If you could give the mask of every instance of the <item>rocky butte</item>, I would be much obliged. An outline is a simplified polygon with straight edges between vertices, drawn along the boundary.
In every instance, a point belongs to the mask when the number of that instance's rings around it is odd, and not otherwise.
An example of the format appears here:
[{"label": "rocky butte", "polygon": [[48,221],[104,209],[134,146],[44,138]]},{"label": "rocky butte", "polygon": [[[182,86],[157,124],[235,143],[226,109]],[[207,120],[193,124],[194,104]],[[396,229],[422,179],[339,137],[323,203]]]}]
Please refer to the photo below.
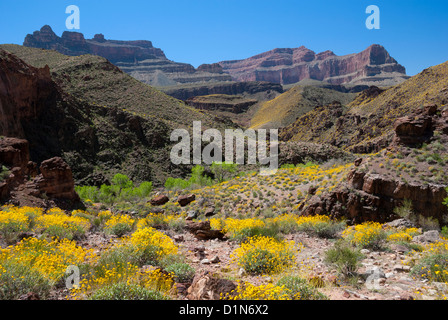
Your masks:
[{"label": "rocky butte", "polygon": [[190,64],[176,62],[169,60],[161,49],[154,47],[151,41],[144,40],[130,41],[109,40],[105,38],[103,34],[96,34],[93,39],[85,39],[83,33],[64,31],[61,37],[57,36],[49,25],[45,25],[40,30],[26,36],[23,45],[29,47],[40,48],[50,50],[54,50],[66,55],[75,56],[86,54],[98,55],[104,57],[124,71],[139,80],[152,85],[161,87],[193,82],[210,81],[228,81],[232,79],[229,75],[224,73],[218,64],[212,65],[203,65],[196,69]]},{"label": "rocky butte", "polygon": [[292,84],[308,79],[316,80],[338,85],[343,84],[387,86],[399,84],[407,79],[405,68],[392,58],[383,46],[375,44],[360,53],[338,56],[331,51],[316,53],[303,46],[294,49],[290,48],[276,49],[245,59],[219,62],[224,72],[230,74],[235,81],[266,81],[285,85]]}]

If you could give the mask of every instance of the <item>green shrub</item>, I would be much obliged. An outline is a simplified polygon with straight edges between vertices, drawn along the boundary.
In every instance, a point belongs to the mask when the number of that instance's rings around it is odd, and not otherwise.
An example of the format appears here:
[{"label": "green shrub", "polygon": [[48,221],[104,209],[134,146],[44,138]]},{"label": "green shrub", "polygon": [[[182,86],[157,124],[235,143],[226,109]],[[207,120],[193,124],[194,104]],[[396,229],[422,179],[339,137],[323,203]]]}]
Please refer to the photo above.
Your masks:
[{"label": "green shrub", "polygon": [[125,175],[121,174],[117,174],[113,177],[111,186],[103,184],[100,188],[92,186],[76,186],[76,191],[82,200],[85,201],[89,200],[95,202],[107,204],[113,204],[120,201],[135,201],[147,197],[152,192],[153,188],[152,182],[143,182],[137,187],[135,187],[133,182]]},{"label": "green shrub", "polygon": [[50,280],[43,275],[39,271],[31,269],[29,266],[20,264],[15,261],[11,262],[4,260],[0,267],[0,300],[18,300],[23,295],[32,292],[38,295],[40,299],[44,299],[48,298],[53,285]]},{"label": "green shrub", "polygon": [[297,276],[288,275],[283,277],[277,282],[277,286],[283,286],[288,294],[290,299],[311,300],[328,300],[328,297],[321,293],[315,288],[307,283],[307,281]]},{"label": "green shrub", "polygon": [[88,300],[168,300],[168,298],[161,293],[157,291],[145,288],[135,284],[117,283],[115,284],[109,285],[99,289],[90,296]]},{"label": "green shrub", "polygon": [[336,268],[338,272],[347,277],[350,277],[355,275],[358,269],[363,256],[360,252],[359,249],[351,247],[350,245],[342,241],[337,241],[333,247],[324,252],[325,256],[324,261],[329,264]]},{"label": "green shrub", "polygon": [[178,262],[171,264],[165,268],[165,271],[174,274],[174,278],[176,282],[183,283],[192,281],[195,274],[195,269],[188,264],[186,263],[181,262]]},{"label": "green shrub", "polygon": [[8,168],[2,165],[0,169],[0,182],[4,181],[7,177],[8,178],[11,173]]},{"label": "green shrub", "polygon": [[423,279],[428,279],[435,282],[441,282],[446,283],[448,280],[448,253],[444,252],[442,253],[430,254],[420,260],[411,270],[411,274],[419,277]]},{"label": "green shrub", "polygon": [[170,190],[173,189],[183,189],[199,187],[212,185],[214,183],[210,177],[204,175],[205,169],[203,166],[197,165],[191,169],[191,177],[187,180],[182,179],[178,178],[168,178],[165,184],[165,188]]},{"label": "green shrub", "polygon": [[306,223],[300,224],[297,228],[298,231],[306,232],[312,235],[317,236],[321,238],[328,238],[326,239],[336,238],[341,231],[345,229],[346,223],[344,222],[334,221],[330,220],[329,222],[325,221],[314,223]]},{"label": "green shrub", "polygon": [[215,180],[216,179],[218,183],[222,182],[231,177],[232,174],[236,172],[237,166],[238,165],[230,162],[213,162],[211,166],[211,170],[215,176]]}]

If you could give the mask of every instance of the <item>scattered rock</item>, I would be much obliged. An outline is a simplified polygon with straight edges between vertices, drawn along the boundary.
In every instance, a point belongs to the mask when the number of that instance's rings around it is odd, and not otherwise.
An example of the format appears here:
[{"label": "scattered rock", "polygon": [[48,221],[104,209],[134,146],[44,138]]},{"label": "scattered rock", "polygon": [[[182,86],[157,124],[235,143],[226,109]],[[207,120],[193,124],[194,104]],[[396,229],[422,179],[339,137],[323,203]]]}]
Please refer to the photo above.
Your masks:
[{"label": "scattered rock", "polygon": [[399,218],[401,219],[396,219],[383,225],[383,228],[391,228],[404,229],[408,228],[415,227],[415,226],[412,222],[407,219],[403,218]]},{"label": "scattered rock", "polygon": [[186,206],[192,202],[195,201],[196,197],[194,194],[190,194],[192,195],[182,195],[178,197],[178,201],[179,205],[183,207]]},{"label": "scattered rock", "polygon": [[359,167],[361,164],[363,160],[362,158],[358,158],[354,161],[354,165],[357,167]]},{"label": "scattered rock", "polygon": [[158,206],[166,204],[169,200],[168,196],[167,196],[163,194],[157,196],[150,201],[150,204],[154,206]]},{"label": "scattered rock", "polygon": [[209,207],[211,208],[207,208],[204,213],[205,217],[210,217],[215,215],[216,214],[215,212],[215,208],[213,207]]},{"label": "scattered rock", "polygon": [[197,240],[208,240],[217,239],[222,240],[225,238],[225,234],[220,230],[198,230],[193,234]]},{"label": "scattered rock", "polygon": [[33,292],[28,292],[30,293],[25,294],[21,296],[20,296],[19,300],[40,300],[40,299],[39,295]]},{"label": "scattered rock", "polygon": [[399,295],[398,300],[415,300],[413,296],[411,294],[407,293],[403,293]]},{"label": "scattered rock", "polygon": [[411,268],[410,267],[410,266],[399,265],[395,265],[393,268],[394,271],[401,272],[409,272]]},{"label": "scattered rock", "polygon": [[212,263],[219,263],[220,262],[220,258],[217,256],[216,256],[209,261]]},{"label": "scattered rock", "polygon": [[229,294],[236,289],[237,285],[233,282],[229,280],[219,278],[215,275],[210,272],[206,271],[202,271],[197,274],[194,278],[192,284],[187,291],[187,299],[192,300],[220,300],[221,295],[225,295]]},{"label": "scattered rock", "polygon": [[439,231],[435,230],[431,230],[423,233],[422,235],[416,236],[412,239],[416,242],[425,243],[431,243],[436,242],[440,240],[440,236]]},{"label": "scattered rock", "polygon": [[187,215],[186,220],[192,220],[197,218],[198,216],[198,212],[194,210],[190,210],[192,211],[187,212]]},{"label": "scattered rock", "polygon": [[184,241],[184,237],[181,235],[174,235],[173,238],[175,241],[176,242],[182,242]]}]

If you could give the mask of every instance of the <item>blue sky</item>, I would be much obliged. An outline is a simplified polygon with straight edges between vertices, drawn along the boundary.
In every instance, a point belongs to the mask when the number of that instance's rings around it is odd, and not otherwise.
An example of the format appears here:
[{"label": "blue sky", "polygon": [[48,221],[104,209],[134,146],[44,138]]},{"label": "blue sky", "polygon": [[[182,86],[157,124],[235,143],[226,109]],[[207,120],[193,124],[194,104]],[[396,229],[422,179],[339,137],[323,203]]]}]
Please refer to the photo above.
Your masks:
[{"label": "blue sky", "polygon": [[[192,64],[196,67],[201,64],[236,59],[241,59],[276,48],[297,47],[303,45],[316,52],[331,50],[340,55],[360,52],[373,43],[382,44],[398,62],[405,66],[409,75],[417,74],[427,67],[448,61],[448,0],[417,1],[413,0],[217,0],[158,0],[130,0],[124,1],[108,0],[74,0],[8,1],[0,0],[0,43],[11,43],[22,44],[25,36],[48,23],[59,36],[66,30],[65,21],[68,16],[64,9],[69,5],[78,5],[81,15],[81,31],[88,39],[97,33],[103,33],[107,39],[124,40],[151,40],[155,47],[161,48],[170,60]],[[368,5],[376,5],[380,8],[381,30],[368,30],[365,26],[365,21],[368,16],[365,12]]]}]

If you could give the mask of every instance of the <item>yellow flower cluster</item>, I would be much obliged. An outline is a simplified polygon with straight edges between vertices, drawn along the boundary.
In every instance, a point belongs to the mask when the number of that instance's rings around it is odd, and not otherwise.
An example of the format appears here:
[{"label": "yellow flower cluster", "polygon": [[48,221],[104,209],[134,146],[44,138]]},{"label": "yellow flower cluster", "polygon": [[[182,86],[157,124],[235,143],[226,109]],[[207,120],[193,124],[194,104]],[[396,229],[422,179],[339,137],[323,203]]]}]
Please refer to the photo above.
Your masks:
[{"label": "yellow flower cluster", "polygon": [[408,242],[412,241],[413,237],[416,235],[421,234],[420,229],[416,228],[408,228],[404,230],[387,230],[392,233],[390,233],[387,238],[388,241],[394,241],[392,242],[400,241],[404,241]]},{"label": "yellow flower cluster", "polygon": [[12,210],[8,211],[0,211],[0,232],[4,234],[11,232],[23,232],[29,230],[29,219],[27,215],[21,210]]},{"label": "yellow flower cluster", "polygon": [[159,225],[168,225],[176,220],[181,218],[179,216],[169,215],[159,214],[153,213],[149,213],[145,218],[141,219],[138,220],[136,227],[138,229],[149,227],[153,227]]},{"label": "yellow flower cluster", "polygon": [[36,218],[36,228],[43,230],[53,227],[58,227],[74,231],[81,230],[84,232],[88,230],[90,226],[90,222],[88,219],[77,216],[69,216],[59,209],[51,209],[47,214],[41,215]]},{"label": "yellow flower cluster", "polygon": [[157,253],[159,257],[178,253],[178,248],[170,237],[159,231],[150,227],[146,227],[148,228],[139,229],[132,234],[128,239],[124,241],[130,243],[134,245],[138,248],[144,248],[149,246],[153,246],[158,248]]},{"label": "yellow flower cluster", "polygon": [[110,229],[118,225],[124,225],[129,227],[131,230],[135,222],[135,220],[131,218],[127,215],[112,215],[105,223],[105,229]]},{"label": "yellow flower cluster", "polygon": [[231,255],[232,260],[237,261],[238,266],[243,267],[248,273],[260,274],[279,273],[294,263],[297,252],[299,248],[295,245],[294,241],[281,241],[265,236],[255,236],[250,238],[239,246]]},{"label": "yellow flower cluster", "polygon": [[0,250],[0,263],[7,260],[16,264],[22,265],[39,272],[45,277],[55,282],[63,277],[68,266],[73,265],[78,266],[94,259],[93,250],[87,250],[80,247],[73,241],[66,240],[50,242],[44,239],[28,238],[23,240],[16,245]]},{"label": "yellow flower cluster", "polygon": [[375,222],[365,222],[356,226],[347,228],[343,231],[342,236],[353,244],[358,246],[365,247],[373,246],[377,245],[379,241],[381,241],[384,236],[385,238],[385,233],[382,227],[382,224]]},{"label": "yellow flower cluster", "polygon": [[[257,286],[247,282],[243,283],[239,283],[236,289],[229,294],[225,295],[220,298],[223,300],[288,300],[289,296],[286,291],[284,286],[277,286],[270,283]],[[297,295],[297,299],[299,298]]]},{"label": "yellow flower cluster", "polygon": [[225,233],[229,234],[231,236],[241,232],[244,230],[259,227],[265,227],[263,220],[250,218],[248,219],[235,219],[230,217],[223,220],[223,219],[214,218],[210,219],[210,224],[213,229],[217,230],[221,229]]},{"label": "yellow flower cluster", "polygon": [[70,298],[74,300],[80,300],[88,298],[94,292],[106,286],[121,283],[125,283],[128,285],[134,284],[146,288],[158,291],[164,294],[168,294],[173,288],[174,282],[172,274],[168,274],[164,273],[159,269],[140,271],[138,267],[129,262],[125,265],[120,265],[113,267],[103,266],[97,271],[98,275],[87,278],[80,281],[79,286],[71,288]]}]

